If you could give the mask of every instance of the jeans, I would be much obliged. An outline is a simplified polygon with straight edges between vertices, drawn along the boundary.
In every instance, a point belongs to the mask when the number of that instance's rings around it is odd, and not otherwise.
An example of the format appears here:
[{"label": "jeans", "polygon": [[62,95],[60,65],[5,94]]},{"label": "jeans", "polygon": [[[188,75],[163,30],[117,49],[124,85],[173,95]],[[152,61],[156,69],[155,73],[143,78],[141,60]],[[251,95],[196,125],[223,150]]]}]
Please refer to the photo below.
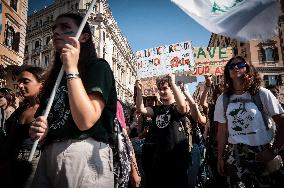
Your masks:
[{"label": "jeans", "polygon": [[196,182],[199,171],[200,165],[201,167],[202,159],[202,153],[204,145],[203,147],[202,143],[199,147],[199,145],[194,143],[191,152],[191,156],[192,160],[190,165],[189,163],[188,174],[188,188],[195,188],[197,182]]}]

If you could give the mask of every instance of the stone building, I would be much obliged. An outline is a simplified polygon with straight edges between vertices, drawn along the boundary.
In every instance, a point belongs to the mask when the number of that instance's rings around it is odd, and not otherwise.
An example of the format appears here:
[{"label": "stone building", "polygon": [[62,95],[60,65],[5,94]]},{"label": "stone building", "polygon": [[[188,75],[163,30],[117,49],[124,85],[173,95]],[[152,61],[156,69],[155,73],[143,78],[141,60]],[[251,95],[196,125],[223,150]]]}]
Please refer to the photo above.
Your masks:
[{"label": "stone building", "polygon": [[0,29],[0,64],[2,72],[4,67],[8,73],[6,77],[0,78],[0,87],[8,87],[12,89],[16,89],[15,80],[10,71],[9,67],[18,66],[23,64],[26,32],[27,22],[27,18],[28,0],[1,0],[0,9],[1,24]]},{"label": "stone building", "polygon": [[[279,27],[278,34],[273,38],[268,40],[262,41],[253,40],[248,42],[243,42],[233,39],[212,33],[208,46],[209,47],[217,46],[224,47],[233,47],[234,55],[239,55],[245,58],[249,62],[255,66],[263,80],[263,86],[274,85],[278,86],[281,94],[280,99],[282,102],[284,99],[284,1],[281,1],[281,7],[279,13],[279,21],[278,23]],[[220,83],[222,78],[220,76],[215,79],[215,84]]]},{"label": "stone building", "polygon": [[[93,10],[88,20],[90,24],[93,33],[93,37],[97,52],[99,57],[104,58],[108,61],[114,73],[118,94],[118,98],[127,103],[133,103],[134,85],[137,72],[135,62],[135,57],[126,39],[121,32],[113,16],[110,8],[106,0],[97,0],[96,4],[93,8]],[[72,12],[85,15],[91,3],[91,0],[56,0],[53,4],[40,10],[35,12],[28,17],[28,25],[26,42],[24,63],[43,67],[47,67],[53,58],[52,45],[50,41],[52,37],[51,28],[54,21],[57,16],[63,13]]]}]

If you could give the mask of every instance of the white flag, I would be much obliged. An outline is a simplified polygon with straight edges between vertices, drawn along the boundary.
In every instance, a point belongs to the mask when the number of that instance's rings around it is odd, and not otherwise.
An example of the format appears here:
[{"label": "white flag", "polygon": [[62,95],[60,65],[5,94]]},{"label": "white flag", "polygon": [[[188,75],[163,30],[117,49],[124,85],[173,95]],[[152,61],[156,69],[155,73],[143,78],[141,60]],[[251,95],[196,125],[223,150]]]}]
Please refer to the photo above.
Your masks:
[{"label": "white flag", "polygon": [[196,21],[204,27],[211,32],[222,35],[242,40],[263,39],[263,40],[271,38],[276,34],[277,30],[277,23],[279,15],[279,4],[278,0],[171,0]]}]

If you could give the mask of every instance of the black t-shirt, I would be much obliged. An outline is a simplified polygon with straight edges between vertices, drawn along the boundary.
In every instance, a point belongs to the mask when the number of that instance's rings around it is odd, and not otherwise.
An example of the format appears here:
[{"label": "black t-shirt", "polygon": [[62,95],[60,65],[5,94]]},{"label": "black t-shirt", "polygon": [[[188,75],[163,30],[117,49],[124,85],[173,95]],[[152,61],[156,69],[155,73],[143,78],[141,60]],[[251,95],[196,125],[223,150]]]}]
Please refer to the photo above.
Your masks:
[{"label": "black t-shirt", "polygon": [[151,185],[154,187],[178,187],[182,188],[187,186],[187,171],[189,159],[189,149],[188,142],[186,138],[186,134],[182,124],[181,119],[184,116],[178,112],[175,105],[173,104],[171,105],[164,105],[153,107],[154,114],[153,121],[153,126],[155,130],[156,136],[156,150],[153,157],[153,165],[152,169],[153,181]]},{"label": "black t-shirt", "polygon": [[65,74],[63,77],[59,87],[56,92],[55,98],[52,107],[48,116],[48,120],[49,130],[47,137],[48,141],[56,140],[71,139],[84,139],[92,136],[95,140],[104,142],[108,143],[111,135],[113,131],[113,121],[116,113],[116,109],[117,97],[114,77],[111,69],[109,65],[105,60],[101,59],[90,58],[86,63],[86,74],[81,76],[83,84],[88,94],[96,92],[100,93],[103,98],[105,102],[105,107],[102,112],[101,116],[94,126],[88,130],[84,131],[80,131],[76,125],[72,117],[70,108],[69,104],[67,84]]},{"label": "black t-shirt", "polygon": [[176,153],[178,156],[180,152],[183,153],[188,149],[185,131],[184,130],[181,121],[181,119],[183,115],[178,112],[175,104],[171,104],[173,105],[166,105],[154,106],[153,109],[154,113],[154,117],[152,118],[154,127],[154,132],[156,133],[156,137],[157,149],[158,154],[170,154]]}]

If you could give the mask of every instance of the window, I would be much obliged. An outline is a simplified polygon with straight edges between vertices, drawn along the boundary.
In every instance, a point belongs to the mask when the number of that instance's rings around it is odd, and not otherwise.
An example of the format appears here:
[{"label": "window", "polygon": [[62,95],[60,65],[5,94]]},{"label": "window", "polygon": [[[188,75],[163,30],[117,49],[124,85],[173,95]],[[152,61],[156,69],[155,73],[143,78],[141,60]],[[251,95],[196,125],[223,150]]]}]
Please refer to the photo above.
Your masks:
[{"label": "window", "polygon": [[40,46],[40,41],[38,39],[35,43],[35,49],[39,48]]},{"label": "window", "polygon": [[104,30],[103,33],[103,41],[105,41],[106,36]]},{"label": "window", "polygon": [[12,45],[14,40],[15,32],[13,27],[12,26],[8,26],[6,30],[6,35],[5,42],[6,46],[12,48]]},{"label": "window", "polygon": [[28,45],[25,45],[25,52],[23,53],[28,54]]},{"label": "window", "polygon": [[267,86],[270,85],[274,86],[278,84],[278,76],[276,75],[264,75],[263,80],[265,81],[265,85]]},{"label": "window", "polygon": [[46,37],[46,41],[45,45],[48,45],[49,42],[51,38],[52,37],[48,36]]},{"label": "window", "polygon": [[10,0],[10,5],[16,12],[17,10],[17,8],[18,0]]},{"label": "window", "polygon": [[275,63],[279,60],[278,49],[276,46],[272,46],[271,45],[262,47],[258,50],[259,56],[259,60],[264,62],[271,63]]},{"label": "window", "polygon": [[274,50],[270,47],[265,49],[264,48],[265,61],[274,61],[273,52]]},{"label": "window", "polygon": [[89,2],[85,4],[87,10],[88,10],[91,3]]},{"label": "window", "polygon": [[45,58],[44,63],[45,61],[45,66],[47,67],[49,63],[49,55],[46,55]]}]

